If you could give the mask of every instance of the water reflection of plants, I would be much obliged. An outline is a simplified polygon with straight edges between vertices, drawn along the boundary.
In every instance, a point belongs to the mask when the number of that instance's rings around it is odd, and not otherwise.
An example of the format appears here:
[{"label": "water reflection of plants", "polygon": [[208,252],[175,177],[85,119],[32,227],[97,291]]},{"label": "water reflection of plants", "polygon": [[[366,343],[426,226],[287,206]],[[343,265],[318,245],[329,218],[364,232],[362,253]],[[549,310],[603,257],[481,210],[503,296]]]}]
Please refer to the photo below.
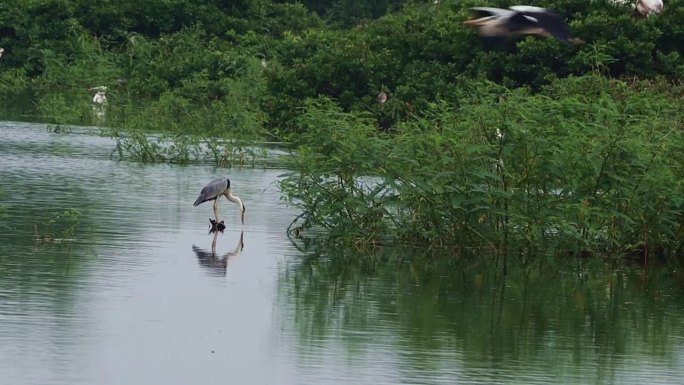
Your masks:
[{"label": "water reflection of plants", "polygon": [[[10,229],[10,228],[5,222],[6,211],[6,207],[2,204],[0,204],[0,227],[4,229]],[[0,188],[0,198],[5,198],[5,194],[2,188]]]},{"label": "water reflection of plants", "polygon": [[430,367],[438,366],[443,353],[455,353],[463,373],[469,368],[494,366],[524,373],[534,368],[552,373],[562,364],[566,371],[585,369],[598,361],[604,372],[598,373],[597,382],[604,383],[615,369],[623,364],[622,357],[646,352],[649,360],[667,361],[676,359],[680,341],[675,337],[684,332],[681,322],[684,281],[669,267],[652,267],[647,270],[597,260],[557,259],[504,260],[478,256],[463,257],[426,255],[420,251],[384,250],[375,254],[359,256],[353,253],[328,250],[322,255],[312,255],[285,270],[280,279],[280,301],[284,309],[284,329],[295,330],[302,350],[314,349],[318,346],[341,344],[352,351],[386,349],[395,352],[401,366]]}]

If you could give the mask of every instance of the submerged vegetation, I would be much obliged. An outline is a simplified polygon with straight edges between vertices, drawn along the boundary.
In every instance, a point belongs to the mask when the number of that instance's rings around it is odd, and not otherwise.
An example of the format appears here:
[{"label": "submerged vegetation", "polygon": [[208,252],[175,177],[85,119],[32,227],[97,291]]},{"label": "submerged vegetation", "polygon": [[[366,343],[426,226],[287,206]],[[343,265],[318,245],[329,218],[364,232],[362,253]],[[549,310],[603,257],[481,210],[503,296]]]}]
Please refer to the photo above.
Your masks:
[{"label": "submerged vegetation", "polygon": [[75,241],[74,237],[81,225],[81,211],[74,209],[67,209],[61,212],[54,212],[45,220],[38,224],[34,224],[34,234],[37,242],[44,244],[55,244],[70,243]]},{"label": "submerged vegetation", "polygon": [[[200,159],[222,166],[257,164],[265,155],[254,142],[280,140],[293,148],[288,164],[292,171],[279,182],[285,198],[302,210],[291,231],[300,237],[322,229],[330,240],[363,247],[389,242],[462,248],[475,247],[501,252],[616,255],[635,251],[644,257],[682,255],[684,235],[683,89],[679,81],[684,75],[684,2],[669,0],[660,16],[636,19],[629,6],[606,1],[533,1],[531,5],[550,7],[567,20],[572,31],[584,44],[569,47],[552,39],[524,38],[490,44],[462,25],[471,6],[508,6],[508,2],[386,0],[366,3],[348,0],[312,1],[176,1],[106,4],[83,1],[18,1],[0,7],[0,46],[6,49],[0,61],[0,96],[10,101],[17,95],[30,95],[35,104],[35,117],[66,133],[70,124],[102,125],[117,142],[113,155],[140,161],[185,163]],[[107,86],[108,105],[94,111],[90,87]],[[377,103],[376,95],[383,90],[387,102]]]}]

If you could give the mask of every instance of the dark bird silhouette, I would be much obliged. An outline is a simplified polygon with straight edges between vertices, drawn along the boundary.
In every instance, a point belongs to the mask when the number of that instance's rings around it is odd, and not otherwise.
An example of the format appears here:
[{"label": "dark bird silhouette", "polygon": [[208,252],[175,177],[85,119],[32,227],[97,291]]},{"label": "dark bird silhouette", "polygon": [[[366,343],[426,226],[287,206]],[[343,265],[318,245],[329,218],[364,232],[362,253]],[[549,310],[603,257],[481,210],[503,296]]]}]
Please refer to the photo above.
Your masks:
[{"label": "dark bird silhouette", "polygon": [[226,275],[227,266],[231,259],[235,258],[240,255],[240,254],[244,248],[244,235],[241,231],[239,240],[234,250],[227,252],[221,256],[217,255],[216,251],[216,247],[218,232],[215,232],[212,240],[211,251],[205,250],[195,245],[191,247],[196,256],[200,265],[204,267],[210,272],[217,275],[224,276]]},{"label": "dark bird silhouette", "polygon": [[465,21],[464,24],[477,28],[480,35],[486,37],[504,37],[524,35],[535,35],[547,37],[553,37],[566,44],[580,42],[576,39],[573,39],[568,26],[562,18],[553,12],[543,8],[530,6],[519,5],[517,6],[512,6],[508,9],[504,9],[488,7],[475,7],[470,9],[477,14],[477,18]]}]

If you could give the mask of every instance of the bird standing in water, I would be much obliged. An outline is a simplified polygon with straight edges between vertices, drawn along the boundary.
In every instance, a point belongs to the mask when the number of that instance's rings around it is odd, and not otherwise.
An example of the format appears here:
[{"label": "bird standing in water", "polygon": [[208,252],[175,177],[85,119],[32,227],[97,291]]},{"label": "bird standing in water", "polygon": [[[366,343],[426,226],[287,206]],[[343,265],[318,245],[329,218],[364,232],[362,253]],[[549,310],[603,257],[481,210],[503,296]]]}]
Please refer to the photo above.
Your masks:
[{"label": "bird standing in water", "polygon": [[105,93],[107,91],[107,87],[105,86],[97,86],[99,87],[95,87],[88,89],[91,90],[96,90],[97,92],[94,96],[92,100],[93,104],[97,106],[102,106],[107,103],[107,99]]},{"label": "bird standing in water", "polygon": [[108,87],[104,86],[94,87],[88,90],[95,90],[97,91],[92,100],[92,109],[95,115],[99,119],[104,119],[106,111],[107,99],[105,93]]},{"label": "bird standing in water", "polygon": [[225,177],[211,181],[203,187],[193,206],[196,206],[207,201],[214,200],[213,208],[214,214],[214,220],[210,219],[212,226],[212,230],[222,230],[225,226],[222,221],[219,221],[218,212],[218,201],[221,196],[225,196],[227,200],[237,204],[241,215],[241,221],[244,225],[244,218],[245,208],[240,198],[232,194],[231,189],[231,183],[229,179]]}]

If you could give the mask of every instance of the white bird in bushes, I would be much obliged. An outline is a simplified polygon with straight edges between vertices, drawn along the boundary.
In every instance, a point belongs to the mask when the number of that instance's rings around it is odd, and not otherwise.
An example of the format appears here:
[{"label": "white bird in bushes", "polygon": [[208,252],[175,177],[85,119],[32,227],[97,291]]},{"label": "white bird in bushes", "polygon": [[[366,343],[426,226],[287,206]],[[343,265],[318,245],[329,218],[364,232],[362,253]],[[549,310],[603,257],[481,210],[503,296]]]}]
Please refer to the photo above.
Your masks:
[{"label": "white bird in bushes", "polygon": [[663,9],[664,5],[662,0],[611,0],[612,3],[618,5],[628,5],[635,10],[636,15],[643,17],[661,13]]},{"label": "white bird in bushes", "polygon": [[376,98],[382,109],[387,100],[387,95],[382,88],[376,97]]},{"label": "white bird in bushes", "polygon": [[636,9],[639,14],[643,16],[648,16],[652,14],[660,14],[663,9],[663,0],[637,0],[636,5]]},{"label": "white bird in bushes", "polygon": [[99,87],[95,87],[88,89],[91,90],[95,90],[97,91],[92,100],[93,104],[96,106],[102,106],[106,104],[107,103],[107,99],[105,93],[107,91],[107,87],[105,86],[97,86]]},{"label": "white bird in bushes", "polygon": [[577,41],[572,38],[569,27],[562,18],[553,12],[544,8],[521,5],[508,7],[510,9],[504,9],[489,7],[475,7],[470,9],[476,13],[477,18],[465,21],[463,24],[477,28],[480,35],[486,37],[502,37],[522,35],[528,35],[551,36],[565,43],[573,43]]}]

